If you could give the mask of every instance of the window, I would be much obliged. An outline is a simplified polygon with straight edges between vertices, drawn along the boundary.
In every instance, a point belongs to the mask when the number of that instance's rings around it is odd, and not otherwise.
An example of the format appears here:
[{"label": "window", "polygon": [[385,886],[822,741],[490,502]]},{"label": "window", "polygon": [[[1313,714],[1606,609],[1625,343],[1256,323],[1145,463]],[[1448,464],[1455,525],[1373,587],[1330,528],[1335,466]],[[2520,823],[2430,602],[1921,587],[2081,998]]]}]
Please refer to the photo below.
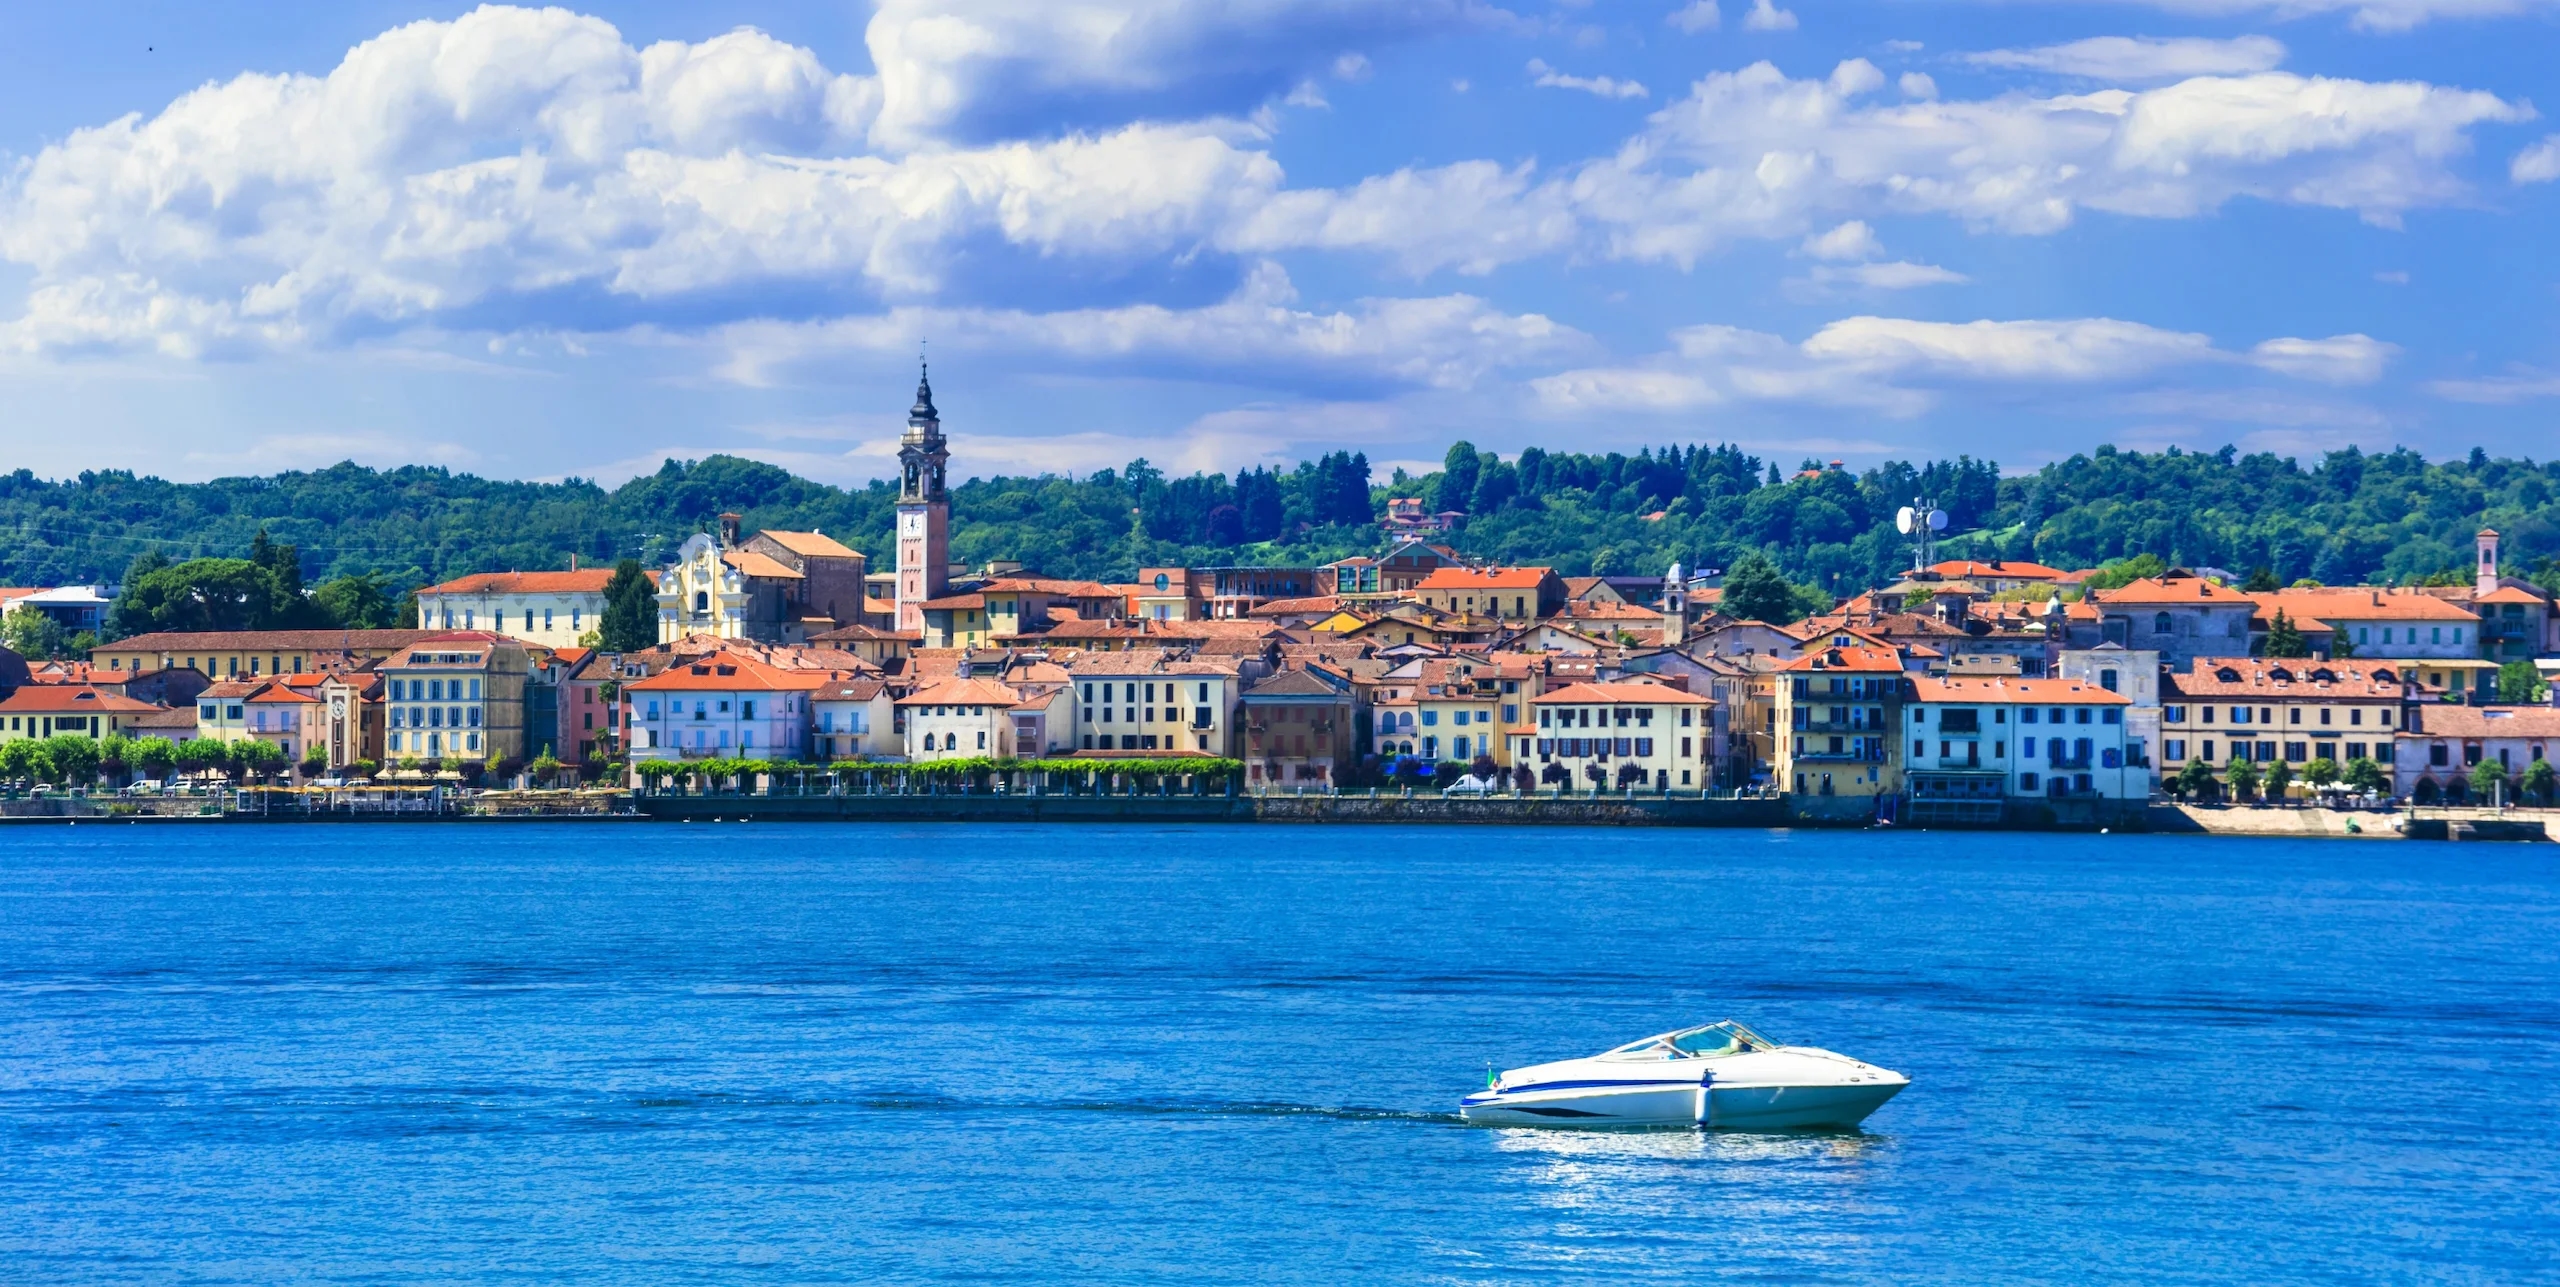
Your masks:
[{"label": "window", "polygon": [[2027,707],[2020,710],[2022,724],[2029,725],[2038,724],[2040,717],[2040,712],[2038,708]]},{"label": "window", "polygon": [[2039,790],[2039,774],[2032,772],[2027,772],[2020,775],[2020,789],[2025,792],[2034,792]]},{"label": "window", "polygon": [[2167,635],[2171,633],[2173,624],[2170,614],[2163,612],[2155,615],[2153,623],[2153,633],[2161,635]]},{"label": "window", "polygon": [[2231,722],[2237,725],[2244,725],[2250,722],[2251,713],[2250,708],[2236,706],[2231,709]]},{"label": "window", "polygon": [[2123,721],[2123,711],[2119,708],[2110,707],[2105,709],[2103,713],[2103,723],[2111,725],[2120,725]]},{"label": "window", "polygon": [[2287,708],[2287,723],[2294,725],[2299,725],[2303,723],[2301,706]]},{"label": "window", "polygon": [[2032,759],[2037,755],[2037,738],[2030,736],[2021,739],[2021,751],[2022,757]]},{"label": "window", "polygon": [[2092,722],[2092,710],[2086,706],[2078,708],[2075,712],[2074,722],[2080,724],[2088,724]]},{"label": "window", "polygon": [[2176,706],[2168,706],[2163,709],[2164,718],[2170,722],[2183,722],[2186,718],[2186,712],[2184,707]]},{"label": "window", "polygon": [[2101,670],[2099,674],[2100,687],[2109,692],[2118,691],[2118,672],[2114,669],[2110,668]]},{"label": "window", "polygon": [[2181,739],[2163,739],[2163,753],[2164,759],[2173,760],[2183,760],[2185,756],[2185,741]]}]

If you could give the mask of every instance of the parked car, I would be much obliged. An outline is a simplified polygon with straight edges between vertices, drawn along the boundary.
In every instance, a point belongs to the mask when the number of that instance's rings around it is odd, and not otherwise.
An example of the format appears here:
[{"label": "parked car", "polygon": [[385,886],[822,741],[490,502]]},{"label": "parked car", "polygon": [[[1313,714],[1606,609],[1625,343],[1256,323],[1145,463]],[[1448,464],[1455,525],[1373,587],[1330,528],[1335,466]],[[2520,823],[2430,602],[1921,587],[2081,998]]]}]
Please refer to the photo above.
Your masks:
[{"label": "parked car", "polygon": [[1468,776],[1459,778],[1444,789],[1443,795],[1470,795],[1481,796],[1491,794],[1496,788],[1496,781]]}]

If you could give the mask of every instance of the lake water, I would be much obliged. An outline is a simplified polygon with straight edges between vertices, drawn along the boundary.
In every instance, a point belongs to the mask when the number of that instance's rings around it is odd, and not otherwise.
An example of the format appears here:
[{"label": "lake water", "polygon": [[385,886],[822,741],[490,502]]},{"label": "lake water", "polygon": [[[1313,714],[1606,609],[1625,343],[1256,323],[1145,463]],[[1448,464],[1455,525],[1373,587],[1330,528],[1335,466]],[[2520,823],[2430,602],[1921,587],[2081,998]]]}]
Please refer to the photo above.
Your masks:
[{"label": "lake water", "polygon": [[[2560,852],[2551,847],[2092,836],[1526,829],[762,826],[89,826],[0,833],[0,1280],[31,1283],[1092,1281],[1097,1282],[2519,1282],[2560,1273]],[[1577,1133],[1467,1129],[1450,1112],[1485,1074],[1723,1016],[1907,1072],[1916,1084],[1852,1135]]]}]

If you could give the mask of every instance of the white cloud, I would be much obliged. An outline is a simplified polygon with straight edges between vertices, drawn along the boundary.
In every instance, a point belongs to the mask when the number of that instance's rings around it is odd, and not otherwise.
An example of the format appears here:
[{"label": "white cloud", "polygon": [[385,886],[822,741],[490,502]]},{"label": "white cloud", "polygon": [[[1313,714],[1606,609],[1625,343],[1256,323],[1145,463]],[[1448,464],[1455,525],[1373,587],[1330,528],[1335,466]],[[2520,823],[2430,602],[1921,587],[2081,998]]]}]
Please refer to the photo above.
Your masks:
[{"label": "white cloud", "polygon": [[2219,17],[2264,17],[2287,20],[2337,13],[2350,13],[2352,25],[2361,30],[2381,32],[2404,32],[2434,20],[2505,17],[2552,10],[2554,0],[2150,0],[2155,7],[2184,15]]},{"label": "white cloud", "polygon": [[1526,67],[1537,87],[1570,89],[1590,93],[1603,98],[1629,99],[1647,97],[1648,91],[1641,83],[1606,76],[1584,77],[1563,74],[1539,59],[1531,59]]},{"label": "white cloud", "polygon": [[1843,223],[1826,232],[1807,238],[1800,247],[1801,253],[1817,259],[1832,260],[1853,260],[1874,258],[1883,254],[1883,245],[1871,227],[1863,221],[1852,220]]},{"label": "white cloud", "polygon": [[2560,133],[2548,136],[2519,152],[2510,163],[2510,177],[2512,182],[2520,185],[2549,182],[2560,179]]},{"label": "white cloud", "polygon": [[911,307],[876,315],[806,323],[755,321],[730,324],[710,338],[722,357],[715,373],[733,383],[762,387],[786,381],[796,369],[851,353],[905,353],[918,335],[930,335],[936,352],[998,353],[1012,369],[1126,370],[1287,390],[1325,382],[1399,388],[1466,389],[1494,370],[1551,360],[1587,347],[1588,338],[1541,315],[1507,315],[1474,296],[1367,299],[1348,311],[1316,312],[1295,308],[1295,290],[1279,266],[1265,263],[1226,302],[1184,311],[1149,305],[1039,313],[1011,310]]},{"label": "white cloud", "polygon": [[2511,375],[2435,381],[2426,385],[2430,391],[2446,399],[2467,403],[2491,405],[2510,405],[2547,398],[2560,398],[2560,374],[2518,367]]},{"label": "white cloud", "polygon": [[1900,90],[1907,99],[1932,100],[1938,97],[1939,91],[1934,79],[1924,73],[1910,72],[1899,77],[1897,83]]},{"label": "white cloud", "polygon": [[1683,32],[1690,34],[1717,29],[1721,23],[1721,14],[1715,0],[1692,0],[1688,4],[1669,15],[1665,22]]},{"label": "white cloud", "polygon": [[2345,334],[2324,339],[2278,338],[2263,342],[2252,348],[2250,360],[2260,367],[2300,379],[2336,384],[2368,384],[2379,379],[2390,359],[2398,353],[2398,347],[2361,334]]},{"label": "white cloud", "polygon": [[1028,136],[1065,128],[1107,128],[1138,119],[1171,119],[1241,113],[1316,74],[1353,65],[1348,47],[1452,29],[1472,20],[1468,0],[1058,0],[1050,4],[1014,0],[882,0],[865,32],[882,91],[876,139],[901,148],[944,139],[978,140]]},{"label": "white cloud", "polygon": [[1339,190],[1301,190],[1276,193],[1218,235],[1221,248],[1255,254],[1295,249],[1367,250],[1388,254],[1416,276],[1445,268],[1480,274],[1506,263],[1571,248],[1581,231],[1569,192],[1553,184],[1535,184],[1532,166],[1503,167],[1487,161],[1470,161],[1428,170],[1401,170]]},{"label": "white cloud", "polygon": [[2193,217],[2242,196],[2283,203],[2355,210],[2372,222],[2389,224],[2405,209],[2461,201],[2468,190],[2447,164],[2469,147],[2468,129],[2481,123],[2528,120],[2532,108],[2482,93],[2409,82],[2378,83],[2266,73],[2242,78],[2196,78],[2153,90],[1965,101],[1870,103],[1883,74],[1864,60],[1849,60],[1824,79],[1790,79],[1766,62],[1707,77],[1653,116],[1645,133],[1614,156],[1585,165],[1565,181],[1577,207],[1619,257],[1688,262],[1734,238],[1797,236],[1817,217],[1869,211],[1941,214],[2016,235],[2057,232],[2083,207],[2145,217]]},{"label": "white cloud", "polygon": [[1972,65],[2048,72],[2118,83],[2166,81],[2201,75],[2239,75],[2273,70],[2284,62],[2287,52],[2283,43],[2265,36],[2253,35],[2227,40],[2203,38],[2099,37],[2030,49],[2003,49],[1962,55]]},{"label": "white cloud", "polygon": [[1961,284],[1971,280],[1967,275],[1939,266],[1905,261],[1892,261],[1841,266],[1823,265],[1811,268],[1805,281],[1816,287],[1843,286],[1879,290],[1899,290],[1939,284]]},{"label": "white cloud", "polygon": [[2275,340],[2242,355],[2218,348],[2205,336],[2108,318],[1950,323],[1860,315],[1835,321],[1796,345],[1774,335],[1725,326],[1697,326],[1673,332],[1671,350],[1633,365],[1572,370],[1530,381],[1544,406],[1556,412],[1670,411],[1741,402],[1781,402],[1863,408],[1904,418],[1924,412],[1949,388],[1973,385],[2014,391],[2133,384],[2180,368],[2250,364],[2281,374],[2334,382],[2355,359],[2378,365],[2388,347],[2357,335],[2327,341]]},{"label": "white cloud", "polygon": [[0,192],[0,256],[35,269],[26,314],[0,332],[0,345],[28,349],[151,347],[182,356],[300,343],[491,310],[518,326],[511,312],[556,295],[650,300],[768,280],[853,280],[890,294],[936,289],[958,242],[979,237],[1045,256],[1178,254],[1279,187],[1279,167],[1210,126],[1133,126],[1107,134],[888,158],[851,154],[875,97],[869,80],[828,74],[809,53],[753,32],[633,50],[605,23],[562,11],[483,8],[452,22],[415,22],[355,48],[327,77],[247,75],[188,93],[160,113],[81,130],[22,164]]},{"label": "white cloud", "polygon": [[1753,0],[1753,6],[1742,22],[1745,30],[1760,31],[1794,30],[1798,25],[1798,19],[1793,12],[1777,8],[1772,0]]}]

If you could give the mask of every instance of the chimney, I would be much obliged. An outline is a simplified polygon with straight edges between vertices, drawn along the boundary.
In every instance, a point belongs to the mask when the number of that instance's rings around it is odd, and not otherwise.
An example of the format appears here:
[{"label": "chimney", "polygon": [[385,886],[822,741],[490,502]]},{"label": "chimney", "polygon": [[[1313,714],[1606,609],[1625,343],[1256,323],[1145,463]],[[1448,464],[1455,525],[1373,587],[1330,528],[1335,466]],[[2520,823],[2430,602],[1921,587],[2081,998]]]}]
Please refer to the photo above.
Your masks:
[{"label": "chimney", "polygon": [[574,553],[569,555],[569,571],[574,572],[578,571],[578,555]]}]

